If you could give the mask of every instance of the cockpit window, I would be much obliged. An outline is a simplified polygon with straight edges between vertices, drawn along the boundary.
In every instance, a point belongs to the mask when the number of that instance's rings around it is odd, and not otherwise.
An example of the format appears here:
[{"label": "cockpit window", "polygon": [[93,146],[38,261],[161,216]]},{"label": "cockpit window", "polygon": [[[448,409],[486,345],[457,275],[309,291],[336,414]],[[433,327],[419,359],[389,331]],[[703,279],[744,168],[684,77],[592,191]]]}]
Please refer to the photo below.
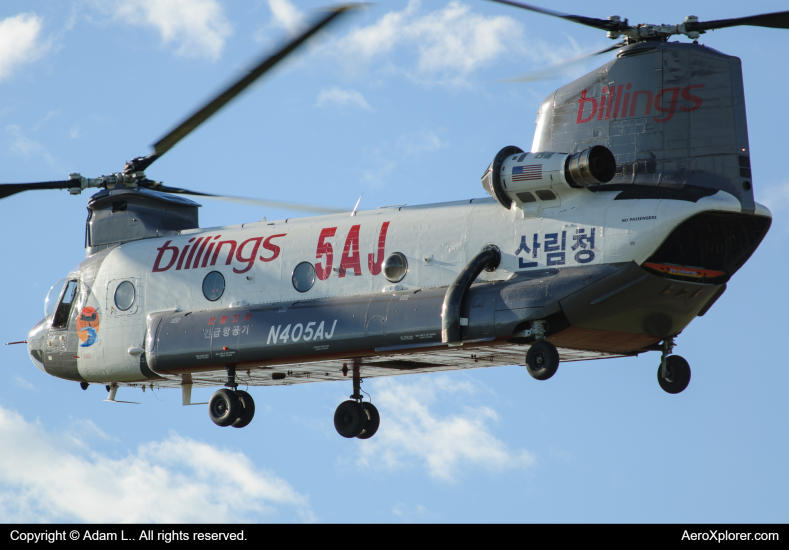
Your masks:
[{"label": "cockpit window", "polygon": [[60,302],[57,307],[52,323],[52,327],[61,329],[67,327],[71,309],[77,297],[78,285],[78,280],[71,280],[67,282]]}]

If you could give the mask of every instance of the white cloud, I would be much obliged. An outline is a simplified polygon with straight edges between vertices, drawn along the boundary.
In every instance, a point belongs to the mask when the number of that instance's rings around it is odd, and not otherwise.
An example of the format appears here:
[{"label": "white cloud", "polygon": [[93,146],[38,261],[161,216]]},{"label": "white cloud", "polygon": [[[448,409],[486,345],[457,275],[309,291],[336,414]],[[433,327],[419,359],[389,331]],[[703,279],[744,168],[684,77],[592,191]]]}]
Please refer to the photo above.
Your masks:
[{"label": "white cloud", "polygon": [[267,0],[274,19],[274,25],[283,28],[291,34],[295,34],[305,27],[304,15],[288,0]]},{"label": "white cloud", "polygon": [[419,16],[420,0],[410,0],[405,10],[389,12],[371,25],[352,30],[348,35],[335,41],[329,50],[345,59],[369,62],[376,58],[388,53],[396,47],[405,47],[416,51],[417,56],[414,76],[418,78],[428,77],[432,80],[453,85],[466,84],[470,73],[507,53],[512,55],[522,41],[523,35],[522,26],[512,18],[504,16],[487,16],[473,13],[470,6],[457,2],[451,2],[444,8]]},{"label": "white cloud", "polygon": [[360,465],[369,468],[377,467],[396,468],[401,467],[414,460],[422,463],[431,477],[444,481],[454,482],[465,468],[472,467],[499,472],[507,470],[527,468],[534,463],[534,456],[526,450],[513,451],[491,433],[488,423],[498,420],[498,414],[490,407],[467,408],[460,414],[441,416],[430,410],[430,405],[435,402],[437,393],[444,395],[457,392],[474,393],[474,387],[467,383],[457,383],[446,377],[422,378],[411,384],[390,380],[379,380],[376,385],[375,402],[381,413],[382,424],[376,436],[361,446]]},{"label": "white cloud", "polygon": [[428,130],[424,129],[401,137],[398,142],[398,148],[403,152],[406,157],[417,156],[423,153],[436,151],[448,147],[448,144],[442,141],[437,134]]},{"label": "white cloud", "polygon": [[333,103],[343,106],[350,105],[355,105],[364,110],[374,111],[361,93],[351,89],[345,90],[335,86],[328,89],[324,89],[319,92],[315,107],[321,107]]},{"label": "white cloud", "polygon": [[779,211],[789,206],[789,182],[786,182],[768,187],[762,191],[756,201],[760,202],[766,206],[773,212]]},{"label": "white cloud", "polygon": [[81,433],[106,438],[92,423],[75,423],[76,428],[61,435],[49,434],[40,424],[27,422],[21,415],[0,407],[0,438],[4,443],[4,451],[0,455],[0,519],[3,523],[18,522],[82,521],[102,523],[133,522],[145,523],[152,522],[178,523],[187,522],[235,522],[265,519],[282,507],[291,507],[302,520],[314,520],[307,497],[296,492],[287,482],[271,473],[258,468],[243,454],[173,434],[162,441],[144,444],[124,457],[114,457],[92,450]]},{"label": "white cloud", "polygon": [[424,129],[402,135],[393,143],[387,140],[379,146],[372,148],[365,148],[364,157],[374,168],[362,170],[362,182],[374,188],[381,188],[397,169],[409,178],[414,179],[403,167],[404,162],[420,156],[425,153],[430,153],[449,146],[446,142],[442,141],[436,133],[430,130]]},{"label": "white cloud", "polygon": [[38,391],[36,387],[31,383],[17,374],[14,378],[17,385],[27,390],[34,391]]},{"label": "white cloud", "polygon": [[206,57],[212,59],[219,59],[226,40],[232,33],[232,27],[228,21],[221,5],[215,0],[116,0],[111,5],[104,2],[96,3],[98,8],[112,13],[114,18],[130,24],[152,26],[157,29],[164,44],[175,43],[180,44],[176,53],[189,57]]},{"label": "white cloud", "polygon": [[42,42],[40,37],[42,24],[42,20],[33,13],[25,13],[6,18],[0,21],[0,81],[9,76],[15,68],[23,64],[35,61],[45,53],[49,47],[49,42]]},{"label": "white cloud", "polygon": [[43,158],[51,168],[58,170],[63,171],[61,166],[55,160],[43,144],[27,137],[19,126],[15,125],[10,125],[5,128],[6,134],[10,139],[10,148],[11,152],[26,159],[30,159]]}]

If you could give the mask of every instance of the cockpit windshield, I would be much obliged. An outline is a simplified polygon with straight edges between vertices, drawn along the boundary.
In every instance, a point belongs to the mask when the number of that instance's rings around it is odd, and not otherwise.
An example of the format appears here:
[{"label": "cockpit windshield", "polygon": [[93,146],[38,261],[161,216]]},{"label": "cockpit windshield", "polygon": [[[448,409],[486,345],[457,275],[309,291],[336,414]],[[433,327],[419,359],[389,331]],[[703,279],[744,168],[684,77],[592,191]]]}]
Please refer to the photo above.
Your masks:
[{"label": "cockpit windshield", "polygon": [[45,317],[49,317],[54,312],[59,299],[61,295],[67,279],[64,278],[55,283],[50,289],[45,299],[44,309]]},{"label": "cockpit windshield", "polygon": [[69,280],[66,284],[60,301],[57,307],[52,323],[52,328],[66,328],[67,326],[72,306],[77,296],[78,284],[78,280]]}]

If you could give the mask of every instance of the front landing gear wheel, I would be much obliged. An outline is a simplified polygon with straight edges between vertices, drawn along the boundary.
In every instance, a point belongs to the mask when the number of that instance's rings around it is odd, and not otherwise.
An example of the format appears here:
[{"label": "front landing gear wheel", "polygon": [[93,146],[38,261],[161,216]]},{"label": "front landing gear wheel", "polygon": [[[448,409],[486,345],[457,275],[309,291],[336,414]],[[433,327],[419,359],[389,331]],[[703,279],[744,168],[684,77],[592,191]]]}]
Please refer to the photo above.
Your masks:
[{"label": "front landing gear wheel", "polygon": [[233,428],[242,428],[248,425],[253,419],[255,412],[255,405],[251,395],[244,391],[240,390],[234,392],[239,401],[241,406],[241,410],[239,415],[231,425]]},{"label": "front landing gear wheel", "polygon": [[691,370],[688,363],[683,357],[676,355],[671,355],[666,358],[666,363],[667,377],[662,377],[662,366],[659,366],[657,375],[659,384],[663,390],[670,394],[677,394],[683,391],[689,384],[691,377]]},{"label": "front landing gear wheel", "polygon": [[376,433],[380,423],[380,416],[375,406],[372,403],[364,402],[360,404],[366,414],[366,423],[363,432],[356,437],[359,439],[369,439]]},{"label": "front landing gear wheel", "polygon": [[225,427],[231,425],[239,416],[243,409],[241,404],[235,393],[228,389],[220,389],[211,396],[208,406],[210,419],[217,425],[221,427]]},{"label": "front landing gear wheel", "polygon": [[334,424],[338,434],[346,438],[351,438],[358,437],[364,432],[368,417],[363,406],[355,401],[348,400],[340,404],[337,408],[334,417]]},{"label": "front landing gear wheel", "polygon": [[527,370],[532,377],[538,380],[549,380],[556,372],[559,365],[559,355],[555,346],[549,342],[541,340],[531,346],[526,355]]}]

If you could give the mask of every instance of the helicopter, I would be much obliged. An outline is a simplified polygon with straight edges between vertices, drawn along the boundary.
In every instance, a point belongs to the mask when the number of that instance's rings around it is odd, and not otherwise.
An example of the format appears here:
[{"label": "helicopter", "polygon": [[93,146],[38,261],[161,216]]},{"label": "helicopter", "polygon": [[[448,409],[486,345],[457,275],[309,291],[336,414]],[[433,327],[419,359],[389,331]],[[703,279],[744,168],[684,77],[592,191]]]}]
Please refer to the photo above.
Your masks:
[{"label": "helicopter", "polygon": [[129,161],[121,172],[93,179],[74,174],[64,181],[1,186],[0,198],[29,189],[67,189],[74,195],[88,188],[105,188],[91,198],[86,231],[86,259],[49,292],[47,316],[31,331],[26,343],[33,362],[46,373],[82,384],[106,384],[113,402],[119,387],[181,388],[184,404],[191,404],[191,387],[226,385],[210,398],[209,415],[218,426],[246,427],[254,417],[254,400],[237,386],[275,385],[352,379],[354,394],[335,411],[335,429],[344,437],[366,439],[375,434],[381,420],[374,406],[361,398],[363,378],[523,363],[537,381],[552,378],[561,362],[627,356],[649,351],[662,352],[656,377],[667,393],[681,393],[691,380],[688,362],[672,353],[675,338],[695,317],[706,314],[770,229],[770,211],[753,200],[741,70],[737,59],[696,44],[668,43],[667,38],[681,33],[692,39],[707,30],[745,24],[786,28],[787,12],[704,24],[690,17],[680,25],[630,25],[618,18],[603,20],[570,16],[512,2],[502,2],[601,29],[622,40],[615,60],[554,92],[541,104],[531,151],[508,145],[496,154],[480,180],[489,198],[419,206],[401,206],[219,228],[199,228],[196,203],[183,197],[197,193],[148,180],[145,171],[180,140],[306,40],[352,8],[337,7],[155,144],[153,154]]}]

